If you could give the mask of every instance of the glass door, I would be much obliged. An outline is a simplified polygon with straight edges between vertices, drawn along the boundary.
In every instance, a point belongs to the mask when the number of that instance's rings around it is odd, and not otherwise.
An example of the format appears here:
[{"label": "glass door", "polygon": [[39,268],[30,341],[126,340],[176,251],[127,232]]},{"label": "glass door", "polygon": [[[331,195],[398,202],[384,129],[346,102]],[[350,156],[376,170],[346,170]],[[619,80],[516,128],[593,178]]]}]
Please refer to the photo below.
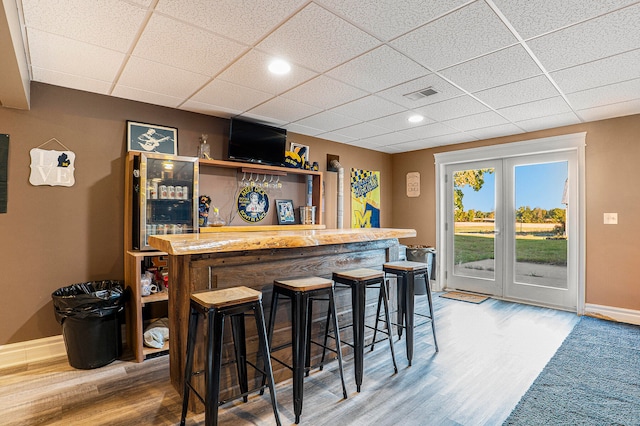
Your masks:
[{"label": "glass door", "polygon": [[457,289],[501,296],[503,286],[502,261],[503,246],[501,236],[502,211],[497,207],[502,198],[502,188],[500,184],[502,177],[502,165],[500,160],[496,161],[488,161],[467,163],[448,166],[446,173],[448,200],[448,206],[446,227],[447,233],[447,285]]}]

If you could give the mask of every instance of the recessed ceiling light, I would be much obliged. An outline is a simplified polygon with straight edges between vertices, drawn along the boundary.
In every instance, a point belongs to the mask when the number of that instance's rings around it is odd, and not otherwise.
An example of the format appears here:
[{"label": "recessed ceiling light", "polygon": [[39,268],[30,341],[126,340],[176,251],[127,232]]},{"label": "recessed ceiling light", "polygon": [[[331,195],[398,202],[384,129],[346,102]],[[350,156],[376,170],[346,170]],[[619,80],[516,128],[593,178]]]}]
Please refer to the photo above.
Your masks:
[{"label": "recessed ceiling light", "polygon": [[424,117],[416,114],[417,115],[413,115],[408,118],[408,121],[412,123],[418,123],[423,121],[424,119]]},{"label": "recessed ceiling light", "polygon": [[269,71],[275,74],[282,75],[282,74],[286,74],[290,71],[291,67],[289,63],[281,59],[275,59],[270,63],[268,67]]}]

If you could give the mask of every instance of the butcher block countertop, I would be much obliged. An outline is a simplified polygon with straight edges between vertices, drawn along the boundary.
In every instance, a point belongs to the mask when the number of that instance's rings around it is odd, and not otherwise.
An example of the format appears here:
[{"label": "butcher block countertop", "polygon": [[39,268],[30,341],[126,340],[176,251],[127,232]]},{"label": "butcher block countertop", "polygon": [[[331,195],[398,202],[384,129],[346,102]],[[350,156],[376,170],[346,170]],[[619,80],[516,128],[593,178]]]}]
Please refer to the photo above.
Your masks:
[{"label": "butcher block countertop", "polygon": [[149,237],[149,244],[156,249],[172,255],[184,255],[255,250],[293,248],[374,241],[379,240],[407,238],[415,237],[418,233],[413,229],[379,228],[351,228],[347,229],[322,229],[306,230],[292,229],[256,231],[207,232],[198,234],[156,235]]}]

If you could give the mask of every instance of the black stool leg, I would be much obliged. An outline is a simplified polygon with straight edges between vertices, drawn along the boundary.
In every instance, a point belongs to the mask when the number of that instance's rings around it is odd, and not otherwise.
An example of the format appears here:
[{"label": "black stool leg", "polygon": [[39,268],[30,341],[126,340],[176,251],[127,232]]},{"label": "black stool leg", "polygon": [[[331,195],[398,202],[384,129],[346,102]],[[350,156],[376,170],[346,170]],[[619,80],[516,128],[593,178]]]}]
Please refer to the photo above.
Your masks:
[{"label": "black stool leg", "polygon": [[187,340],[187,356],[185,366],[185,372],[183,378],[184,382],[183,387],[183,401],[180,425],[184,426],[185,424],[190,392],[191,390],[189,386],[192,373],[194,353],[195,341],[198,318],[198,312],[191,306]]},{"label": "black stool leg", "polygon": [[432,301],[432,296],[428,277],[429,276],[425,275],[425,279],[427,288],[427,293],[429,308],[431,323],[432,329],[435,348],[436,353],[437,352],[439,351],[437,342],[436,337],[435,322],[434,317],[434,313]]},{"label": "black stool leg", "polygon": [[220,374],[222,366],[222,347],[224,320],[224,315],[220,314],[217,310],[210,310],[208,314],[208,329],[207,348],[205,370],[205,386],[206,390],[205,395],[206,406],[205,411],[205,422],[206,426],[216,426],[218,418],[219,397],[220,385]]},{"label": "black stool leg", "polygon": [[[347,394],[346,387],[344,379],[342,357],[340,336],[339,333],[339,328],[337,318],[337,313],[335,305],[335,294],[333,286],[330,289],[329,304],[329,308],[332,313],[333,321],[333,325],[335,333],[336,350],[337,354],[340,374],[343,392],[343,397],[347,400]],[[325,334],[325,347],[326,345],[326,333]],[[323,349],[323,357],[324,355],[324,347]]]},{"label": "black stool leg", "polygon": [[[361,386],[363,379],[364,355],[364,326],[366,287],[364,282],[358,282],[351,285],[352,295],[352,310],[353,326],[354,348],[355,379],[357,387],[357,392],[361,392]],[[387,309],[387,326],[389,326],[388,315]]]},{"label": "black stool leg", "polygon": [[[270,357],[270,347],[267,338],[262,303],[258,302],[254,308],[254,313],[258,335],[260,342],[259,346],[262,351],[262,355],[264,362],[264,370],[270,391],[271,402],[277,425],[281,426],[281,422],[279,416],[276,399],[276,395]],[[270,315],[271,317],[271,324],[275,319],[275,313],[273,310]]]},{"label": "black stool leg", "polygon": [[[272,296],[268,323],[267,334],[267,346],[268,352],[271,353],[274,327],[275,325],[277,308],[279,295],[274,286],[274,288],[272,292]],[[260,391],[260,395],[264,395],[264,387],[266,384],[267,379],[266,375],[263,375],[262,384],[262,388]],[[264,361],[270,363],[270,358]]]},{"label": "black stool leg", "polygon": [[[246,356],[246,339],[244,318],[244,314],[231,315],[231,321],[232,333],[236,359],[236,364],[239,382],[240,392],[244,393],[248,392],[248,382]],[[248,402],[248,394],[243,397],[244,402]]]},{"label": "black stool leg", "polygon": [[404,280],[406,284],[405,289],[405,307],[406,329],[406,346],[408,365],[412,366],[412,361],[414,349],[414,316],[415,308],[414,304],[415,296],[415,281],[413,272],[408,272]]},{"label": "black stool leg", "polygon": [[[383,279],[380,284],[381,284],[381,292],[384,292],[383,297],[384,306],[385,310],[385,319],[387,328],[390,332],[391,326],[389,310],[388,301],[388,297],[384,283]],[[395,355],[393,340],[390,335],[389,341],[394,369],[395,373],[399,372],[398,371]]]},{"label": "black stool leg", "polygon": [[306,310],[307,314],[306,323],[307,324],[306,328],[307,332],[306,347],[305,354],[306,352],[305,361],[305,377],[308,377],[310,373],[311,357],[311,346],[312,324],[313,298],[311,297],[305,296],[307,306]]},{"label": "black stool leg", "polygon": [[[370,351],[373,351],[375,346],[378,328],[380,312],[382,303],[382,291],[379,292],[375,321],[374,330],[372,342]],[[391,332],[389,329],[389,338],[391,338]]]},{"label": "black stool leg", "polygon": [[396,274],[397,288],[398,307],[397,316],[397,323],[398,335],[399,339],[402,337],[403,329],[406,323],[405,321],[406,315],[406,305],[407,301],[406,297],[407,285],[404,274]]},{"label": "black stool leg", "polygon": [[[323,369],[323,365],[325,358],[327,344],[329,331],[329,325],[332,320],[331,318],[334,313],[331,308],[331,304],[329,304],[326,318],[325,327],[323,347],[322,354],[320,362],[319,370],[322,371]],[[334,316],[337,325],[337,319],[334,314]],[[335,327],[336,332],[339,330]],[[333,292],[333,287],[332,290]]]},{"label": "black stool leg", "polygon": [[299,423],[303,404],[303,385],[306,362],[306,349],[308,336],[307,335],[307,320],[308,296],[295,292],[291,299],[292,319],[292,352],[293,374],[293,398],[295,418],[295,424]]}]

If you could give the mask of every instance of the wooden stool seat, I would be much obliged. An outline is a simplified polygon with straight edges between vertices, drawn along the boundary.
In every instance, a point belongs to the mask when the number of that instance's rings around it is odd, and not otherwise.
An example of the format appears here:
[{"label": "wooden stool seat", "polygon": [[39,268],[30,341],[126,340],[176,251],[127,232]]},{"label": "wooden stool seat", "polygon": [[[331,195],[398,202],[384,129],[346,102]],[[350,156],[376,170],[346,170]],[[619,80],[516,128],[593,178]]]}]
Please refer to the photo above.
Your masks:
[{"label": "wooden stool seat", "polygon": [[[311,342],[323,347],[323,356],[320,362],[320,370],[322,370],[324,359],[324,350],[328,349],[337,354],[344,398],[348,398],[343,375],[342,354],[335,302],[333,281],[319,277],[307,277],[295,279],[274,281],[273,293],[268,328],[268,339],[272,353],[291,346],[291,366],[271,354],[271,358],[293,371],[293,396],[295,423],[299,423],[303,404],[303,381],[305,373],[309,374],[311,355]],[[336,349],[327,348],[326,337],[323,344],[311,340],[311,333],[313,317],[313,300],[329,301],[329,310],[325,333],[325,337],[332,317],[336,338]],[[280,296],[287,297],[291,300],[291,341],[273,349],[273,333],[278,302]],[[319,299],[318,296],[324,296]]]},{"label": "wooden stool seat", "polygon": [[388,262],[383,265],[384,272],[390,272],[391,270],[404,271],[411,271],[415,272],[428,269],[428,265],[426,263],[411,261],[398,261],[394,262]]},{"label": "wooden stool seat", "polygon": [[[384,271],[367,268],[359,268],[350,270],[334,272],[332,276],[334,283],[350,287],[351,291],[353,340],[354,356],[355,380],[358,392],[360,392],[363,379],[364,363],[364,351],[365,343],[364,333],[365,327],[372,328],[371,326],[366,326],[365,322],[366,298],[366,291],[368,287],[372,287],[378,286],[380,293],[379,300],[384,301],[386,324],[387,328],[386,332],[381,330],[381,332],[387,334],[395,373],[398,372],[393,344],[391,323],[389,317],[388,300],[386,286],[384,282]],[[371,344],[372,350],[375,343],[375,332],[374,339]],[[378,331],[376,320],[375,331]]]},{"label": "wooden stool seat", "polygon": [[[228,401],[220,401],[220,380],[222,367],[224,322],[228,316],[231,320],[231,326],[239,385],[241,394],[231,399],[243,398],[246,403],[250,392],[263,391],[265,387],[269,387],[272,406],[277,425],[281,425],[277,408],[275,389],[263,312],[261,292],[244,286],[195,293],[191,294],[183,391],[183,404],[180,425],[184,426],[188,409],[190,392],[192,392],[205,406],[205,426],[217,425],[218,415],[218,407]],[[206,342],[204,356],[204,392],[199,392],[191,379],[203,372],[193,372],[194,357],[199,319],[206,318]],[[245,314],[248,312],[253,312],[259,341],[259,351],[264,361],[263,371],[246,359]],[[263,385],[256,389],[248,390],[247,364],[253,367],[263,376]]]}]

